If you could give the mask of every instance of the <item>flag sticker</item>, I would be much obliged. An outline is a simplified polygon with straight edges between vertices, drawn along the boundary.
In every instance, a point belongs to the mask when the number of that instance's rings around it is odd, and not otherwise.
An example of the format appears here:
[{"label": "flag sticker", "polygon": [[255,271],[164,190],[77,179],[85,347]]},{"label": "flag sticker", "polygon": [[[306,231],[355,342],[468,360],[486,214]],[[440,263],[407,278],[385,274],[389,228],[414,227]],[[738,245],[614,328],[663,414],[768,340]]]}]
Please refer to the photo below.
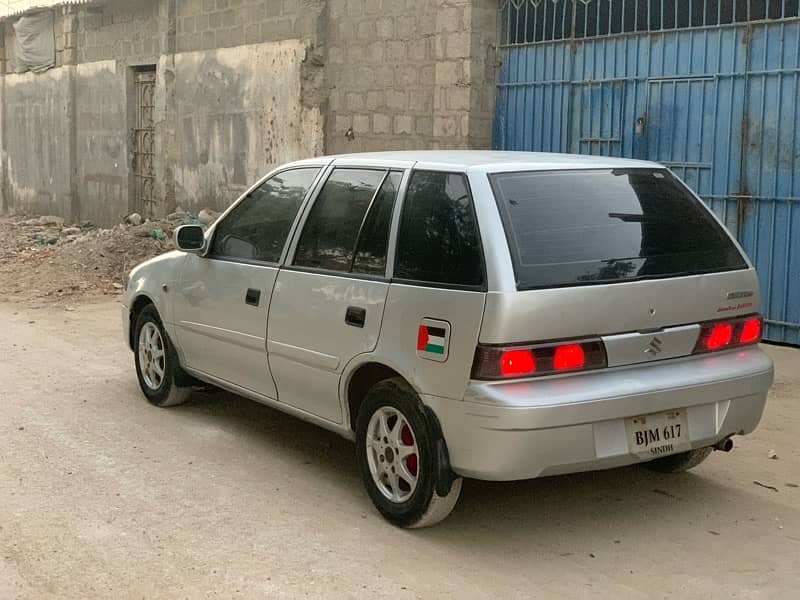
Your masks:
[{"label": "flag sticker", "polygon": [[417,352],[420,357],[441,362],[447,360],[449,340],[449,323],[441,321],[436,321],[428,319],[423,319],[422,323],[419,325],[417,335]]}]

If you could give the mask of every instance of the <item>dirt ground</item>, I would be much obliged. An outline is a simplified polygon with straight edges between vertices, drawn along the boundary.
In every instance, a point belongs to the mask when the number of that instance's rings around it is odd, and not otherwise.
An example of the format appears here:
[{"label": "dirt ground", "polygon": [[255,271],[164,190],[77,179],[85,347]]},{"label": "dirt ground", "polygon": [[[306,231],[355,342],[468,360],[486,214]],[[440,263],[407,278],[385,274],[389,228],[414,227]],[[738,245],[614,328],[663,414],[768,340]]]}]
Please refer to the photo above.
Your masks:
[{"label": "dirt ground", "polygon": [[693,472],[675,477],[633,468],[505,484],[466,481],[460,502],[449,519],[436,528],[407,532],[390,527],[374,511],[361,487],[350,442],[270,409],[230,395],[201,396],[186,406],[165,410],[148,406],[138,391],[130,353],[121,340],[117,303],[110,300],[65,311],[63,304],[40,308],[0,302],[0,599],[93,598],[531,598],[797,598],[800,567],[800,350],[766,346],[777,362],[777,377],[763,422],[755,434],[737,440],[732,454],[717,453]]},{"label": "dirt ground", "polygon": [[103,229],[87,224],[70,224],[57,217],[0,217],[0,288],[3,300],[21,302],[34,306],[56,303],[72,303],[117,295],[122,287],[123,277],[135,264],[173,248],[172,233],[176,225],[195,221],[194,216],[186,213],[176,213],[172,219],[133,224],[121,223],[112,228]]}]

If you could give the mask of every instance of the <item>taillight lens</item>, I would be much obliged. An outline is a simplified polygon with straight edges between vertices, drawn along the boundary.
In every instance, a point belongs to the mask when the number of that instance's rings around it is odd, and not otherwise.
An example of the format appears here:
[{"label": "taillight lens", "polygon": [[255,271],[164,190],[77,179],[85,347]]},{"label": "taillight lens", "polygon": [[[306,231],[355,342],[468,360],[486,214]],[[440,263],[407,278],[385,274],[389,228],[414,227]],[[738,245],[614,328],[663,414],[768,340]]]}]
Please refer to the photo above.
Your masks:
[{"label": "taillight lens", "polygon": [[506,377],[527,375],[535,372],[535,359],[532,351],[527,349],[513,349],[511,350],[504,350],[500,355],[500,372],[502,376]]},{"label": "taillight lens", "polygon": [[595,339],[585,341],[512,346],[477,346],[472,374],[474,379],[493,380],[548,375],[569,371],[581,371],[602,368],[607,365],[606,353],[601,340]]},{"label": "taillight lens", "polygon": [[581,344],[567,344],[565,345],[557,346],[554,354],[553,363],[554,369],[559,370],[577,369],[582,368],[585,364],[585,353]]},{"label": "taillight lens", "polygon": [[727,323],[718,323],[713,325],[708,335],[705,340],[705,345],[708,350],[714,350],[719,349],[730,344],[732,338],[733,328],[731,324]]},{"label": "taillight lens", "polygon": [[757,317],[753,317],[745,320],[740,333],[738,341],[743,344],[755,342],[760,340],[762,323],[761,318]]},{"label": "taillight lens", "polygon": [[699,353],[711,352],[756,343],[761,340],[762,319],[758,314],[742,318],[710,322],[702,324],[700,334],[694,352]]}]

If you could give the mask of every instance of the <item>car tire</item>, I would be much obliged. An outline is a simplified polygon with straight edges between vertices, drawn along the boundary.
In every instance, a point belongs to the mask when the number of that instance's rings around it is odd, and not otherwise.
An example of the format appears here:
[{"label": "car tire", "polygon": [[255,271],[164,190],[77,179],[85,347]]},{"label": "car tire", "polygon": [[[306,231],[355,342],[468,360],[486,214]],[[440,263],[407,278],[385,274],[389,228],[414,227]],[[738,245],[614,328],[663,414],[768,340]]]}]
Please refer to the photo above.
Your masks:
[{"label": "car tire", "polygon": [[356,425],[357,460],[364,484],[373,503],[383,517],[396,526],[407,528],[419,528],[434,525],[448,516],[453,509],[460,494],[462,481],[450,471],[444,441],[434,416],[428,413],[417,395],[403,379],[393,378],[376,383],[368,392],[359,410]]},{"label": "car tire", "polygon": [[176,381],[186,381],[191,379],[180,367],[176,352],[164,328],[157,311],[152,304],[142,310],[136,321],[134,343],[135,366],[140,387],[147,400],[152,404],[159,407],[167,407],[182,404],[188,400],[192,391],[192,386],[179,386]]},{"label": "car tire", "polygon": [[705,447],[659,458],[643,464],[645,467],[653,471],[661,473],[677,473],[686,471],[697,466],[705,460],[711,453],[713,449],[710,447]]}]

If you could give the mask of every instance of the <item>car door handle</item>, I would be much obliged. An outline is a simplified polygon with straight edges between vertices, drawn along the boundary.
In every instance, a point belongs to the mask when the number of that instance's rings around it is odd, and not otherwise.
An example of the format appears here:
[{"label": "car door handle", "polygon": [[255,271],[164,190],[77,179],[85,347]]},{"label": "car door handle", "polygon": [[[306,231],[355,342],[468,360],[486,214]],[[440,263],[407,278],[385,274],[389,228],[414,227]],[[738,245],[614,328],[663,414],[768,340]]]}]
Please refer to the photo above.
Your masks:
[{"label": "car door handle", "polygon": [[363,328],[365,324],[366,313],[366,309],[359,307],[349,306],[346,311],[345,320],[346,324],[356,327]]},{"label": "car door handle", "polygon": [[258,306],[260,301],[260,297],[261,291],[253,288],[249,288],[246,292],[245,299],[246,304],[254,306]]}]

